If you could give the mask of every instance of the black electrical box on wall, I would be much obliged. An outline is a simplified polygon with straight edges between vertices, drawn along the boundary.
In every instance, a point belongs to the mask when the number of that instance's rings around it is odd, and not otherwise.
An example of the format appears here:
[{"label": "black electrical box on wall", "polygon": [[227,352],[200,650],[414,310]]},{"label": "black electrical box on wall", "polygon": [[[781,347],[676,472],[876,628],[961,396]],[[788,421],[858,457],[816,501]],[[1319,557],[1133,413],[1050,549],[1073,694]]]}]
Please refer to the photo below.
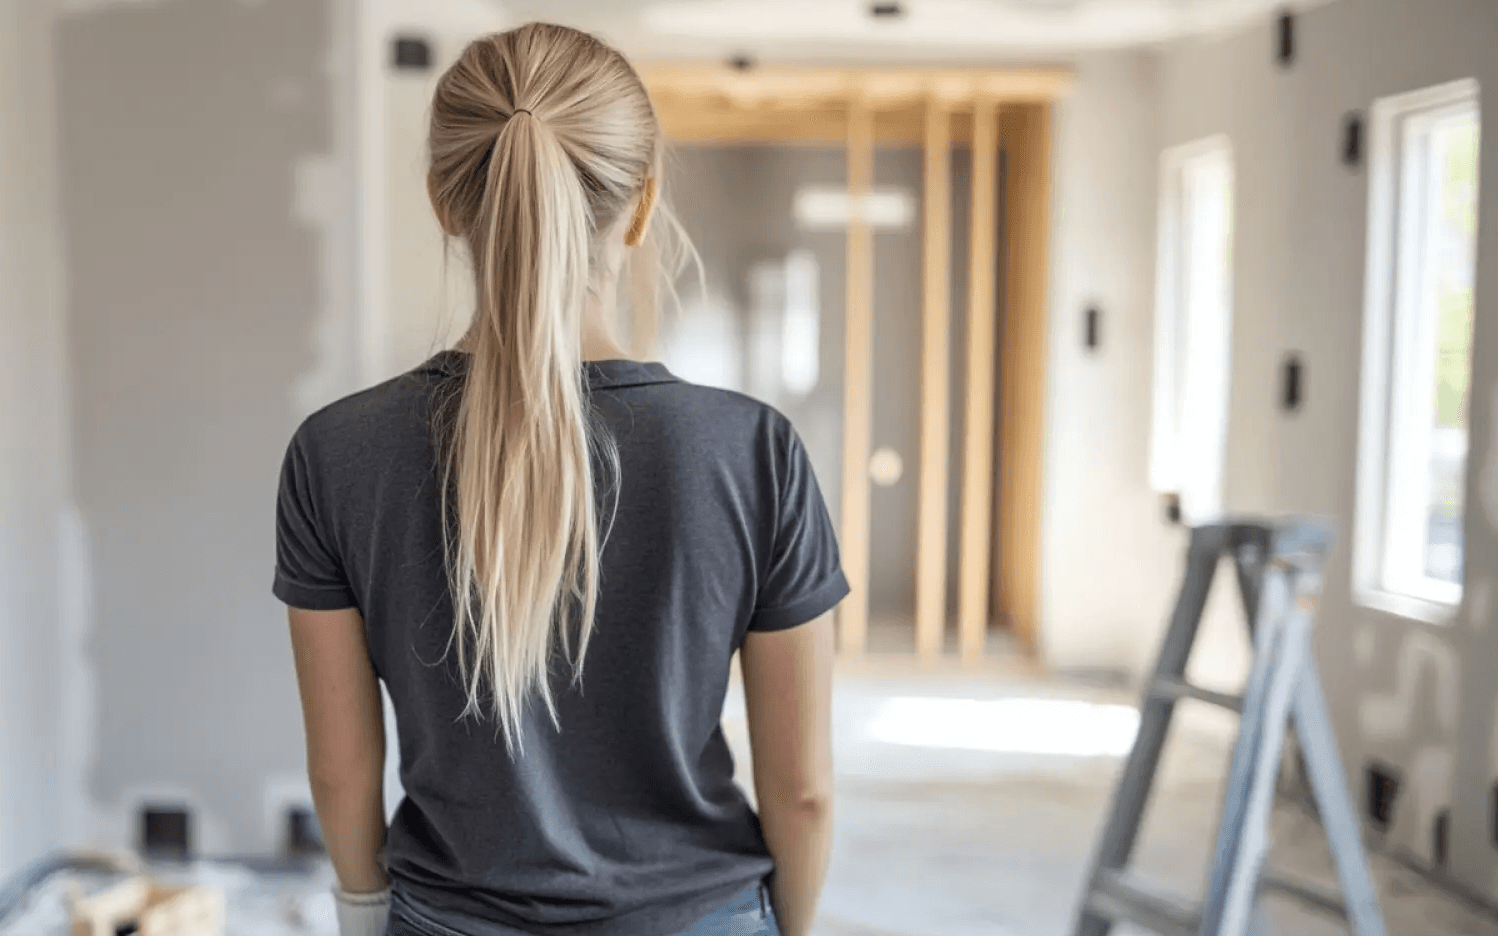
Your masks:
[{"label": "black electrical box on wall", "polygon": [[308,807],[292,807],[285,815],[286,825],[283,849],[288,856],[307,856],[320,854],[325,851],[315,813]]},{"label": "black electrical box on wall", "polygon": [[1396,772],[1384,764],[1370,763],[1365,766],[1365,814],[1374,826],[1382,830],[1387,830],[1392,821],[1394,806],[1400,787],[1400,781]]},{"label": "black electrical box on wall", "polygon": [[430,68],[432,59],[430,43],[424,38],[413,36],[398,36],[393,41],[392,63],[397,70],[413,70],[424,71]]},{"label": "black electrical box on wall", "polygon": [[144,807],[140,812],[141,851],[150,857],[171,860],[186,860],[191,853],[191,812],[185,807],[153,805]]},{"label": "black electrical box on wall", "polygon": [[1280,14],[1277,23],[1277,39],[1276,58],[1278,63],[1283,67],[1287,67],[1293,63],[1295,56],[1295,28],[1296,24],[1294,15],[1288,12]]},{"label": "black electrical box on wall", "polygon": [[1352,169],[1360,166],[1363,160],[1363,122],[1362,115],[1356,111],[1346,115],[1344,122],[1342,148],[1342,162]]},{"label": "black electrical box on wall", "polygon": [[1283,369],[1281,405],[1286,412],[1294,412],[1301,407],[1304,397],[1304,366],[1299,355],[1291,351],[1284,359]]}]

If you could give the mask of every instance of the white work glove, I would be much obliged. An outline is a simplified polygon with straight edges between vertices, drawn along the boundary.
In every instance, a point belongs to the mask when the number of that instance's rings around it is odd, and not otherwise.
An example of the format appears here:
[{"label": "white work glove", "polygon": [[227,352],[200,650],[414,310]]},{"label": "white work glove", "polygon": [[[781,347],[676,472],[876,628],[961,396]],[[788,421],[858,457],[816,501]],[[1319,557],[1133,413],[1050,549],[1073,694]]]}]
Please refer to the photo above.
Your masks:
[{"label": "white work glove", "polygon": [[333,893],[335,899],[339,936],[385,936],[391,894],[388,888],[373,893],[352,894],[335,887]]}]

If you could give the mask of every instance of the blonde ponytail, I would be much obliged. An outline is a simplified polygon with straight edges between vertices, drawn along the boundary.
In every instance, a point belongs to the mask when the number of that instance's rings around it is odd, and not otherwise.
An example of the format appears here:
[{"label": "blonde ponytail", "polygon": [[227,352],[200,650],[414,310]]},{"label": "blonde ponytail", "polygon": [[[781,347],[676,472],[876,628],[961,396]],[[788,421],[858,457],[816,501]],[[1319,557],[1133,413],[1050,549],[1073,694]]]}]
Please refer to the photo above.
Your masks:
[{"label": "blonde ponytail", "polygon": [[468,702],[464,715],[494,715],[512,751],[521,747],[521,718],[530,699],[539,696],[556,722],[549,667],[558,644],[578,679],[595,617],[601,537],[591,452],[608,442],[592,434],[581,352],[582,313],[599,264],[602,234],[613,230],[625,209],[652,184],[657,163],[658,131],[645,90],[622,56],[585,34],[563,27],[535,24],[474,42],[439,82],[432,111],[430,193],[443,226],[469,242],[476,278],[477,311],[467,341],[471,359],[462,386],[444,416],[441,450],[447,567],[455,612],[454,638]]}]

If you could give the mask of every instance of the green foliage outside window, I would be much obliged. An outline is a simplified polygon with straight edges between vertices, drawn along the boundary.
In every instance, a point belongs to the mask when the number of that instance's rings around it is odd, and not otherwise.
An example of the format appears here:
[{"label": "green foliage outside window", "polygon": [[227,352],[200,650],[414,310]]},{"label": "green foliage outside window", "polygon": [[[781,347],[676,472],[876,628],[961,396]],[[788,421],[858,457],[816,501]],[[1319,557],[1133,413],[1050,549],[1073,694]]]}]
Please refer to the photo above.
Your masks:
[{"label": "green foliage outside window", "polygon": [[[1443,285],[1439,298],[1439,314],[1437,354],[1436,425],[1442,427],[1462,427],[1467,424],[1473,315],[1473,291],[1470,284],[1454,289]],[[1477,200],[1479,133],[1477,122],[1470,121],[1451,128],[1447,140],[1442,220],[1447,228],[1470,240],[1475,238],[1477,222]]]}]

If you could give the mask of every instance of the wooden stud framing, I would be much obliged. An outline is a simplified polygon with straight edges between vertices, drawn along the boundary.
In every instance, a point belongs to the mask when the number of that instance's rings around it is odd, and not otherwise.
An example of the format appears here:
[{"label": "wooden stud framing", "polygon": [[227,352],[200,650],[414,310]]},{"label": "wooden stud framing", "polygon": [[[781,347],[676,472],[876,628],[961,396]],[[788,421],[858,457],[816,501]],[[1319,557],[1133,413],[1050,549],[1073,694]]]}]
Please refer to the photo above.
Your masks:
[{"label": "wooden stud framing", "polygon": [[647,63],[637,68],[653,98],[689,101],[701,109],[751,110],[759,108],[807,111],[820,107],[843,108],[855,96],[870,110],[882,111],[923,104],[934,97],[950,106],[965,105],[980,97],[1018,102],[1046,102],[1066,89],[1070,81],[1070,71],[1056,68],[910,68],[762,65],[742,71],[716,62]]},{"label": "wooden stud framing", "polygon": [[[859,68],[764,65],[741,71],[720,63],[649,63],[639,68],[666,136],[677,143],[740,144],[750,143],[839,145],[850,138],[849,103],[856,96],[875,114],[874,137],[878,144],[917,145],[924,141],[926,105],[935,98],[956,116],[970,112],[973,100],[1002,100],[1010,102],[1043,102],[1062,92],[1070,83],[1070,72],[1062,68]],[[952,138],[958,143],[968,141],[968,120],[954,120]]]},{"label": "wooden stud framing", "polygon": [[[1034,651],[1038,609],[1041,474],[1044,434],[1047,244],[1049,221],[1050,104],[1071,82],[1065,69],[859,68],[761,65],[741,71],[716,63],[668,63],[639,68],[666,136],[677,143],[847,145],[848,187],[855,200],[872,187],[875,146],[923,144],[926,152],[922,381],[916,628],[917,651],[928,661],[941,655],[945,636],[948,425],[950,212],[949,146],[973,142],[974,154],[970,245],[957,629],[964,662],[982,658],[989,619],[997,613],[1013,628],[1021,646]],[[867,646],[873,355],[873,237],[868,224],[855,216],[848,227],[841,531],[844,567],[853,592],[837,612],[843,654],[860,655]],[[1007,154],[1003,242],[996,244],[997,156],[1001,137]],[[1004,250],[1004,317],[997,322],[994,260],[998,249]],[[652,343],[652,323],[642,317],[632,322],[636,345]],[[996,422],[1002,439],[997,466],[997,511],[995,515],[993,440]],[[1002,337],[998,375],[994,374],[995,342]]]},{"label": "wooden stud framing", "polygon": [[[766,107],[741,110],[728,108],[720,102],[712,108],[700,109],[693,99],[658,93],[652,97],[664,131],[674,143],[708,145],[804,145],[841,148],[848,138],[848,112],[846,106],[821,106],[805,109]],[[925,106],[910,105],[893,109],[876,111],[873,123],[875,142],[881,146],[921,146],[925,131]],[[971,139],[968,109],[959,104],[951,107],[953,144],[967,144]]]},{"label": "wooden stud framing", "polygon": [[[868,468],[872,445],[873,340],[873,240],[870,225],[855,211],[847,230],[842,498],[842,559],[851,592],[838,611],[841,652],[852,657],[864,652],[867,636],[870,539],[870,482]],[[848,190],[857,205],[872,187],[874,171],[873,111],[866,101],[856,99],[850,103],[848,117],[847,160]]]},{"label": "wooden stud framing", "polygon": [[1039,608],[1039,560],[1046,377],[1047,282],[1050,199],[1050,104],[1033,104],[1003,109],[1001,122],[1008,158],[1004,236],[1006,257],[1006,296],[1000,376],[1001,447],[998,575],[1000,605],[1021,645],[1034,650]]},{"label": "wooden stud framing", "polygon": [[87,897],[75,896],[70,907],[73,936],[111,936],[128,928],[145,936],[223,936],[226,920],[223,895],[217,890],[202,886],[162,885],[142,877],[134,877],[110,889]]},{"label": "wooden stud framing", "polygon": [[920,446],[915,622],[917,654],[925,661],[942,655],[946,626],[946,595],[950,353],[950,115],[942,99],[934,96],[928,101],[924,142],[923,305]]},{"label": "wooden stud framing", "polygon": [[969,664],[983,658],[989,620],[989,596],[992,528],[992,466],[995,386],[994,363],[998,313],[995,301],[997,143],[997,102],[982,99],[974,103],[969,252],[966,373],[962,485],[960,521],[958,623],[961,658]]}]

